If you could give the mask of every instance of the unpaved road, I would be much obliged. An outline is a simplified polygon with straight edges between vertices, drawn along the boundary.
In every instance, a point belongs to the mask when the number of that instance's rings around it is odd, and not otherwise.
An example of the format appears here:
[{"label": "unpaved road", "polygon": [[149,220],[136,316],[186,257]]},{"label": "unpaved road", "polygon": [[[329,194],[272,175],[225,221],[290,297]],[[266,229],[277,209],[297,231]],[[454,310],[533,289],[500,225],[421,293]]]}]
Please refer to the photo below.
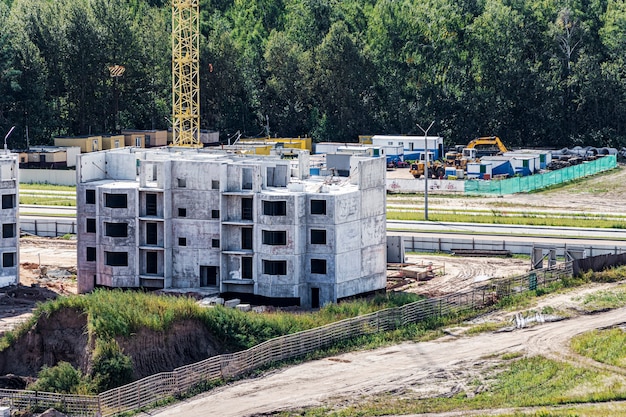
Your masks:
[{"label": "unpaved road", "polygon": [[278,370],[253,379],[236,382],[170,407],[142,414],[161,417],[213,415],[238,417],[247,416],[270,415],[278,411],[333,404],[347,404],[357,402],[361,398],[385,392],[416,392],[418,397],[428,397],[467,390],[466,382],[481,376],[485,370],[498,361],[497,356],[509,352],[520,352],[531,355],[540,354],[554,358],[583,363],[588,366],[606,370],[606,366],[585,358],[578,358],[567,349],[568,341],[572,336],[593,329],[621,324],[626,321],[626,307],[598,314],[582,316],[564,321],[540,325],[531,328],[501,333],[488,333],[470,337],[459,337],[449,336],[432,342],[408,343],[372,350],[348,353]]}]

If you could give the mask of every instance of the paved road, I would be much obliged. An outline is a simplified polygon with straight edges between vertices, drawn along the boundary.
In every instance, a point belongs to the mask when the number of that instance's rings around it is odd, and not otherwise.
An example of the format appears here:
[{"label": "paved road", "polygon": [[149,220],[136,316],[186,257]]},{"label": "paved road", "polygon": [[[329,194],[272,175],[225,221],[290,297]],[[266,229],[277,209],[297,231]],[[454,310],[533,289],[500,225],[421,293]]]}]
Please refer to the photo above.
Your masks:
[{"label": "paved road", "polygon": [[[549,353],[557,358],[572,336],[593,329],[620,324],[626,320],[626,307],[595,315],[583,316],[565,321],[540,325],[532,328],[505,333],[490,333],[469,337],[450,337],[436,341],[417,343],[406,343],[374,350],[354,352],[290,367],[255,378],[234,383],[161,410],[154,410],[145,415],[164,417],[170,416],[187,417],[205,415],[218,415],[222,417],[237,417],[269,414],[277,411],[312,406],[320,406],[331,400],[351,399],[386,392],[402,392],[406,390],[419,390],[425,382],[435,378],[435,385],[451,381],[455,386],[463,386],[465,382],[457,377],[493,355],[497,356],[507,352]],[[598,363],[599,370],[605,368]]]}]

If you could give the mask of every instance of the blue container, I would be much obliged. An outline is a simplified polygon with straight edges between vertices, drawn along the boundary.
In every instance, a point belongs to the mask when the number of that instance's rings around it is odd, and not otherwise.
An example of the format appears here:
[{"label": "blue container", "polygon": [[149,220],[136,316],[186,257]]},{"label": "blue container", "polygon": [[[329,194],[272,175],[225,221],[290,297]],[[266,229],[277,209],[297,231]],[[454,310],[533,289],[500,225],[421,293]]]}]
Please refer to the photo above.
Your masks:
[{"label": "blue container", "polygon": [[310,168],[310,175],[319,176],[320,174],[320,168]]}]

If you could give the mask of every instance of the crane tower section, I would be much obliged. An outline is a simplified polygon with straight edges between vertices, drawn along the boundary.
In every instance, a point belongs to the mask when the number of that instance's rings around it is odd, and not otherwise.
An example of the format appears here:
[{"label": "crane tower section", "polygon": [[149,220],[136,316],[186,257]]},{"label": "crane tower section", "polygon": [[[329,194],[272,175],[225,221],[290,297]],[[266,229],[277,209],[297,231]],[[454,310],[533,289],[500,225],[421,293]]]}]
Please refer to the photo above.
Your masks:
[{"label": "crane tower section", "polygon": [[200,125],[199,116],[200,112],[199,81],[199,0],[172,0],[172,94],[173,116],[173,146],[201,146],[200,135]]}]

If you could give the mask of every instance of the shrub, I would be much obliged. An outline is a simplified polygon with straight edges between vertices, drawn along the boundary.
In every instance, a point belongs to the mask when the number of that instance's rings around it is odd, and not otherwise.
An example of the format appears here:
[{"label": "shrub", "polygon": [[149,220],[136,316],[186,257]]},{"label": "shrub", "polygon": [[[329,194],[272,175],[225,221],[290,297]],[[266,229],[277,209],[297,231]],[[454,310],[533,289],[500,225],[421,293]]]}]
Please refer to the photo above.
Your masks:
[{"label": "shrub", "polygon": [[132,381],[133,365],[131,358],[123,354],[119,346],[115,340],[99,341],[94,352],[92,372],[92,377],[99,393],[100,392],[130,383]]},{"label": "shrub", "polygon": [[81,371],[75,368],[69,362],[59,362],[56,366],[50,367],[44,366],[38,375],[37,381],[29,386],[28,389],[38,391],[55,392],[65,394],[79,394],[89,390],[87,381],[83,379]]}]

